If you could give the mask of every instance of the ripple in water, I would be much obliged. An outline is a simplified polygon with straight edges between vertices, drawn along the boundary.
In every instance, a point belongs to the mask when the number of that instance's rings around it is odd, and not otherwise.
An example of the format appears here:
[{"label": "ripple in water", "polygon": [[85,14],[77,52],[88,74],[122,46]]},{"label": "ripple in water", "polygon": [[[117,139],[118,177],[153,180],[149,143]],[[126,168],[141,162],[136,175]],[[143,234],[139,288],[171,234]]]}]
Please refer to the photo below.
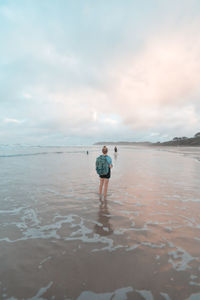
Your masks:
[{"label": "ripple in water", "polygon": [[0,299],[76,299],[80,300],[89,299],[182,299],[200,299],[200,257],[199,253],[200,241],[200,222],[199,207],[200,191],[199,187],[200,175],[199,162],[191,155],[183,155],[179,152],[161,151],[151,148],[121,147],[118,156],[112,157],[114,166],[110,182],[107,200],[98,199],[98,178],[94,170],[95,159],[98,154],[97,148],[93,147],[86,156],[85,149],[69,149],[55,149],[46,155],[31,155],[7,157],[1,157],[0,182],[1,187],[0,210],[0,259],[1,263],[0,274]]}]

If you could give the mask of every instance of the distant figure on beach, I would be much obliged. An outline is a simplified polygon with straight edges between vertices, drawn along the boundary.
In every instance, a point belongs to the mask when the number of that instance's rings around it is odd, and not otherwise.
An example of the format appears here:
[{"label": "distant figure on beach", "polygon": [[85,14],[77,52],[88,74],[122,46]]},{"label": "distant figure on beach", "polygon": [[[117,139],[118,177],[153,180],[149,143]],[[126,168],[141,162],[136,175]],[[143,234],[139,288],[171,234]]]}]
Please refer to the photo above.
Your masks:
[{"label": "distant figure on beach", "polygon": [[89,151],[86,151],[87,155],[89,154]]},{"label": "distant figure on beach", "polygon": [[115,145],[114,152],[117,153],[117,151],[118,151],[116,146]]},{"label": "distant figure on beach", "polygon": [[105,145],[102,149],[102,151],[103,155],[100,155],[96,160],[96,170],[100,178],[99,193],[100,197],[102,195],[103,185],[104,187],[104,199],[106,196],[108,187],[109,179],[111,175],[112,161],[111,157],[107,155],[108,151],[108,149]]}]

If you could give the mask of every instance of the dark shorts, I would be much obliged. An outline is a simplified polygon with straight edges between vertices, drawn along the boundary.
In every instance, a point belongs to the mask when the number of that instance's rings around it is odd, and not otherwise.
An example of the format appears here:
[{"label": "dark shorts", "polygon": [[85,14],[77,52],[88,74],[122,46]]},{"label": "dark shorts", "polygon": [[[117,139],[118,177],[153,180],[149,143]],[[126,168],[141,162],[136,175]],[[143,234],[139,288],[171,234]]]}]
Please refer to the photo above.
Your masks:
[{"label": "dark shorts", "polygon": [[100,178],[105,178],[109,179],[111,175],[111,172],[109,167],[109,172],[105,175],[100,175]]}]

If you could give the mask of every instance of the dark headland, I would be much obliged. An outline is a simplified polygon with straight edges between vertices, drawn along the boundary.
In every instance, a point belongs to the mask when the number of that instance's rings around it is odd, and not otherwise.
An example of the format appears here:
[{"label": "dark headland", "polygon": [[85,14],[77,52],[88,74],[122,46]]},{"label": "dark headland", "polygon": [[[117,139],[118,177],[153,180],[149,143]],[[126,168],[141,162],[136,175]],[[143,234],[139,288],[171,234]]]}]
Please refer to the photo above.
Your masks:
[{"label": "dark headland", "polygon": [[193,136],[195,137],[189,137],[191,138],[185,137],[174,137],[172,140],[164,142],[159,142],[159,141],[155,143],[147,142],[137,142],[119,141],[114,141],[116,142],[110,141],[111,142],[105,141],[97,142],[93,145],[124,145],[143,146],[200,146],[200,132],[197,133]]}]

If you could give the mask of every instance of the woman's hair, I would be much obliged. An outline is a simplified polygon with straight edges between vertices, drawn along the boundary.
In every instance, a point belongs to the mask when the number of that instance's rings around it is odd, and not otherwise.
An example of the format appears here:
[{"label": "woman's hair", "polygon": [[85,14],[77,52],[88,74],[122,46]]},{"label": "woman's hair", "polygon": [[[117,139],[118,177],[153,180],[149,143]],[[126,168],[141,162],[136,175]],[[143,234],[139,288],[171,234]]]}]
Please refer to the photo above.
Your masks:
[{"label": "woman's hair", "polygon": [[103,154],[107,154],[108,150],[109,149],[105,146],[103,146],[102,151]]}]

